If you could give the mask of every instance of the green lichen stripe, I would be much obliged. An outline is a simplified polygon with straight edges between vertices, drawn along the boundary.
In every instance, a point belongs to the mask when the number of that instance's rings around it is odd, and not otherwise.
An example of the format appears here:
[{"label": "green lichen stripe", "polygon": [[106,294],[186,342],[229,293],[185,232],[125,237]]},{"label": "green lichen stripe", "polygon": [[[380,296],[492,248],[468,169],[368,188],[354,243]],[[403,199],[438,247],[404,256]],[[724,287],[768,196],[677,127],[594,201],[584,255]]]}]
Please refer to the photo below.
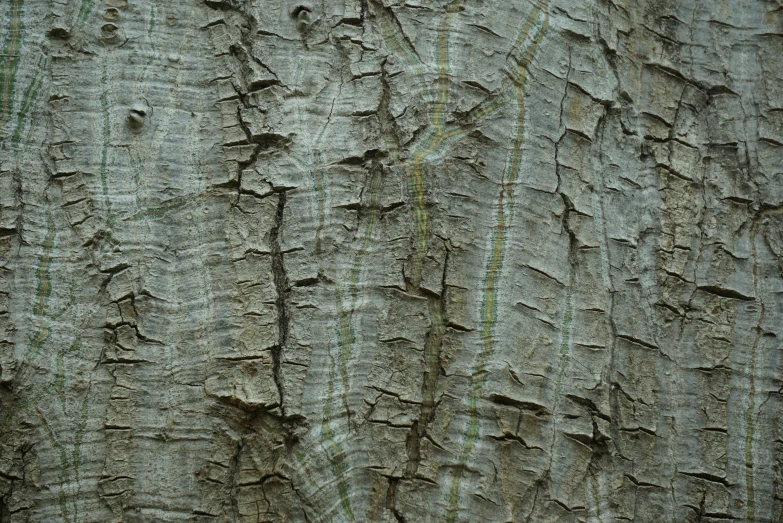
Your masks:
[{"label": "green lichen stripe", "polygon": [[[427,201],[427,188],[424,176],[424,164],[448,140],[464,133],[464,129],[458,128],[447,131],[444,126],[444,119],[443,115],[448,101],[448,89],[450,73],[449,40],[450,33],[449,28],[453,17],[462,2],[458,2],[447,13],[439,33],[436,53],[437,57],[439,75],[437,84],[439,97],[434,103],[431,119],[432,130],[426,139],[414,151],[411,163],[408,168],[409,172],[409,191],[412,196],[416,239],[413,251],[413,262],[411,270],[413,286],[418,287],[421,281],[421,270],[423,259],[426,254],[429,238],[429,218],[426,207]],[[419,79],[426,84],[426,78]]]},{"label": "green lichen stripe", "polygon": [[14,147],[18,146],[21,140],[21,136],[24,122],[34,103],[37,98],[43,83],[43,71],[46,67],[45,62],[39,64],[39,71],[34,78],[23,95],[22,105],[17,114],[17,124],[11,142]]},{"label": "green lichen stripe", "polygon": [[51,257],[51,253],[55,243],[55,236],[56,232],[51,214],[47,220],[47,235],[43,247],[44,251],[39,260],[39,265],[36,271],[37,288],[36,295],[37,299],[33,311],[38,326],[38,330],[31,340],[27,353],[28,356],[33,358],[37,356],[41,348],[48,338],[50,333],[45,317],[45,312],[49,298],[51,294],[51,280],[50,275]]},{"label": "green lichen stripe", "polygon": [[570,343],[570,333],[573,313],[572,308],[573,295],[569,288],[566,297],[566,302],[561,333],[560,366],[556,385],[555,396],[555,402],[560,397],[563,379],[567,365]]},{"label": "green lichen stripe", "polygon": [[82,26],[91,12],[93,6],[94,0],[83,0],[81,7],[77,16],[77,25]]},{"label": "green lichen stripe", "polygon": [[69,465],[66,452],[64,447],[56,438],[53,430],[43,415],[43,413],[36,407],[36,411],[53,449],[59,453],[60,459],[61,482],[58,491],[58,499],[62,517],[64,522],[69,523],[77,520],[70,518],[67,502],[67,495],[65,491],[65,485],[70,483]]},{"label": "green lichen stripe", "polygon": [[[338,316],[339,363],[340,375],[343,385],[342,401],[349,422],[350,411],[348,403],[349,382],[348,373],[348,367],[356,337],[353,325],[353,315],[355,311],[363,258],[372,242],[372,233],[379,209],[381,175],[371,175],[369,188],[370,194],[369,203],[370,211],[361,246],[355,256],[350,273],[348,292],[350,299],[350,306],[345,310],[343,293],[338,289],[335,294]],[[329,447],[335,449],[332,453],[335,472],[339,472],[338,481],[338,490],[344,482],[342,476],[345,472],[345,468],[342,451],[331,437],[331,431],[328,422],[325,427],[325,441]],[[330,395],[325,407],[324,420],[330,419],[333,399],[331,395],[334,389],[330,379]],[[342,503],[346,514],[353,518],[347,496]],[[341,491],[341,500],[343,495]]]},{"label": "green lichen stripe", "polygon": [[746,432],[744,446],[746,488],[747,504],[747,521],[755,521],[755,503],[753,450],[754,424],[755,400],[756,389],[755,384],[756,362],[756,351],[758,343],[758,334],[750,352],[749,379],[749,395],[748,406],[745,413]]},{"label": "green lichen stripe", "polygon": [[342,507],[349,521],[355,521],[350,502],[346,480],[346,466],[344,458],[344,452],[339,444],[334,438],[331,429],[331,421],[334,396],[334,370],[335,364],[330,350],[329,357],[331,361],[329,375],[327,394],[321,428],[323,439],[329,459],[335,476]]},{"label": "green lichen stripe", "polygon": [[0,125],[5,123],[11,116],[15,78],[19,62],[22,30],[22,16],[23,0],[10,0],[10,21],[6,33],[7,37],[2,52],[2,65],[0,65],[0,83],[2,86],[2,91],[0,94]]},{"label": "green lichen stripe", "polygon": [[[527,69],[520,66],[513,81],[516,96],[517,116],[512,150],[501,180],[501,187],[498,197],[494,230],[490,242],[489,255],[482,284],[482,298],[480,312],[481,349],[477,363],[472,373],[471,393],[469,399],[469,408],[470,414],[467,434],[449,494],[447,522],[453,523],[457,518],[460,487],[463,472],[480,432],[478,413],[478,401],[482,392],[486,375],[486,366],[494,350],[495,342],[495,328],[497,320],[497,292],[504,262],[507,233],[513,222],[514,206],[514,188],[521,168],[522,148],[524,137],[525,109],[523,88],[527,79]],[[540,0],[525,21],[516,45],[525,40],[531,29],[536,28],[535,37],[525,53],[524,64],[529,63],[548,27],[548,14],[544,1]]]},{"label": "green lichen stripe", "polygon": [[107,170],[108,162],[108,150],[111,136],[110,119],[108,100],[109,87],[108,82],[108,64],[104,61],[101,78],[101,93],[100,100],[103,119],[101,153],[100,175],[102,192],[106,206],[107,218],[107,224],[110,233],[114,221],[114,217],[112,211],[112,204],[108,189],[108,174]]}]

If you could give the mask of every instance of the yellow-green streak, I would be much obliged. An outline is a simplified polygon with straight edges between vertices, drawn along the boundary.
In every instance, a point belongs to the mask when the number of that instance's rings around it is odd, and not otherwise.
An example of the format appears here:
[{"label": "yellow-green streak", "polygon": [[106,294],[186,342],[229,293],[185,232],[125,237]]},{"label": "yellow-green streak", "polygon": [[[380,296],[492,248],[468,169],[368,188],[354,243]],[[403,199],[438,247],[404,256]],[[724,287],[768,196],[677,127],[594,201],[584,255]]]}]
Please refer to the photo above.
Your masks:
[{"label": "yellow-green streak", "polygon": [[146,87],[148,84],[146,81],[148,72],[151,65],[154,61],[156,57],[157,49],[155,43],[155,39],[151,37],[156,24],[155,15],[155,7],[150,5],[150,23],[148,27],[147,36],[150,41],[150,47],[151,51],[150,55],[144,64],[139,75],[139,81],[142,86],[142,94],[146,93]]},{"label": "yellow-green streak", "polygon": [[77,16],[77,25],[83,25],[90,13],[92,9],[93,4],[93,0],[84,0],[82,4],[79,12]]},{"label": "yellow-green streak", "polygon": [[483,285],[483,294],[480,315],[482,348],[477,366],[472,374],[471,392],[469,400],[470,416],[467,436],[449,495],[449,510],[446,521],[453,523],[457,517],[460,483],[464,468],[479,434],[479,425],[477,405],[481,395],[486,375],[486,365],[494,349],[494,333],[497,317],[497,289],[503,266],[507,231],[513,223],[514,199],[514,187],[520,171],[524,136],[525,110],[523,88],[527,79],[527,67],[548,26],[548,14],[544,0],[540,0],[525,22],[515,47],[519,46],[524,40],[542,12],[544,19],[533,41],[527,50],[523,62],[524,66],[519,67],[514,83],[518,113],[517,117],[513,149],[501,180],[501,186],[496,207],[497,212],[495,229],[491,239],[490,254],[487,263]]},{"label": "yellow-green streak", "polygon": [[[362,260],[372,241],[372,234],[380,203],[380,191],[381,177],[380,172],[370,174],[369,189],[370,193],[369,204],[370,211],[366,228],[364,233],[362,246],[356,254],[350,272],[348,293],[351,299],[350,308],[346,311],[343,306],[344,297],[339,288],[335,291],[335,296],[338,315],[338,329],[340,368],[340,373],[343,384],[343,403],[347,415],[349,415],[348,394],[349,389],[348,370],[348,364],[356,337],[352,322],[358,296],[359,279],[361,274]],[[330,418],[333,389],[330,381],[330,395],[327,404],[329,409],[328,416],[325,410],[325,418]]]},{"label": "yellow-green streak", "polygon": [[37,395],[26,401],[13,403],[14,405],[3,420],[2,426],[0,426],[0,439],[5,434],[12,420],[16,414],[31,407],[34,407],[53,390],[57,391],[58,385],[59,387],[60,376],[55,376],[54,380],[38,391]]},{"label": "yellow-green streak", "polygon": [[750,357],[749,380],[749,402],[748,407],[745,413],[746,433],[744,448],[745,460],[746,493],[747,499],[747,521],[755,521],[755,505],[753,447],[754,423],[753,419],[755,407],[755,382],[756,360],[756,351],[759,335],[758,333],[751,349]]},{"label": "yellow-green streak", "polygon": [[40,91],[43,81],[43,71],[46,66],[44,60],[41,60],[38,65],[39,71],[34,78],[23,97],[22,105],[17,115],[17,125],[12,138],[11,142],[14,147],[18,146],[21,136],[24,121]]},{"label": "yellow-green streak", "polygon": [[572,321],[572,293],[569,288],[566,297],[566,304],[561,334],[560,367],[556,384],[555,397],[555,403],[560,396],[562,384],[562,379],[564,375],[568,357],[569,349],[570,329]]},{"label": "yellow-green streak", "polygon": [[67,404],[64,387],[65,378],[64,373],[64,351],[59,351],[57,359],[57,372],[55,378],[55,390],[60,400],[63,415],[66,415],[66,404]]},{"label": "yellow-green streak", "polygon": [[[150,24],[148,30],[148,36],[151,36],[153,31],[154,31],[156,21],[155,16],[155,7],[151,5],[150,10]],[[153,40],[152,45],[153,50],[155,49],[155,45]]]},{"label": "yellow-green streak", "polygon": [[354,330],[352,324],[352,311],[346,312],[343,307],[341,293],[338,288],[335,292],[335,296],[338,318],[338,329],[340,368],[340,375],[343,385],[343,392],[342,397],[346,415],[350,414],[348,402],[349,378],[348,380],[347,366],[350,356],[351,351],[356,339]]},{"label": "yellow-green streak", "polygon": [[[61,357],[64,352],[61,351],[58,361],[58,372],[53,380],[37,392],[39,393],[32,398],[23,402],[16,402],[3,420],[2,426],[0,426],[0,439],[4,435],[11,421],[16,414],[30,407],[34,407],[53,390],[60,395],[64,382],[64,373],[62,370],[62,361]],[[76,340],[67,351],[79,350],[80,346],[80,341]],[[60,401],[64,401],[63,397]]]},{"label": "yellow-green streak", "polygon": [[3,50],[2,58],[3,62],[0,68],[0,84],[2,84],[2,91],[0,94],[0,125],[4,124],[10,118],[13,99],[13,95],[15,76],[18,66],[20,54],[20,48],[22,29],[22,23],[21,19],[23,3],[23,0],[11,0],[10,11],[10,23],[8,28],[7,37]]},{"label": "yellow-green streak", "polygon": [[351,507],[348,491],[345,480],[346,469],[343,452],[339,444],[335,441],[331,432],[330,424],[331,420],[334,394],[334,360],[331,355],[331,350],[328,355],[331,361],[329,375],[329,380],[322,424],[322,431],[327,448],[332,454],[329,459],[336,477],[338,490],[343,508],[350,521],[355,520]]},{"label": "yellow-green streak", "polygon": [[[362,260],[367,251],[372,240],[372,235],[374,224],[378,214],[379,198],[379,193],[381,178],[380,174],[371,174],[370,187],[369,186],[370,196],[368,204],[369,208],[368,222],[363,237],[363,242],[359,250],[356,254],[351,269],[350,273],[348,294],[351,296],[351,304],[348,313],[350,316],[355,312],[356,302],[358,298],[358,291],[359,279],[361,274]],[[341,340],[346,340],[355,341],[354,333],[349,320],[347,330],[341,327]],[[337,299],[338,307],[342,314],[342,296],[338,289],[337,294]],[[349,334],[345,337],[342,336],[343,333]]]},{"label": "yellow-green streak", "polygon": [[81,418],[80,423],[77,429],[72,456],[75,480],[77,484],[77,494],[74,498],[74,519],[78,522],[78,502],[80,487],[79,469],[81,458],[81,445],[86,427],[87,421],[89,414],[89,409],[90,387],[84,397],[81,408]]},{"label": "yellow-green streak", "polygon": [[80,340],[76,339],[67,349],[58,351],[57,362],[57,372],[55,377],[54,386],[56,392],[60,400],[63,414],[66,414],[67,402],[64,386],[65,382],[64,363],[65,353],[76,351],[80,348]]},{"label": "yellow-green streak", "polygon": [[756,363],[756,356],[765,318],[765,310],[758,286],[758,258],[756,244],[759,220],[769,214],[780,214],[780,210],[768,210],[757,216],[751,227],[751,246],[754,263],[753,268],[753,280],[754,294],[759,301],[760,310],[758,322],[756,328],[756,336],[750,350],[749,373],[749,395],[748,406],[745,413],[746,433],[744,446],[747,507],[747,521],[755,521],[754,461],[753,454],[753,440],[755,429],[754,419],[756,389],[755,385]]},{"label": "yellow-green streak", "polygon": [[[434,129],[429,135],[428,139],[415,150],[409,168],[409,190],[412,195],[415,227],[416,231],[416,241],[413,252],[411,276],[414,287],[419,287],[421,280],[421,268],[423,259],[426,254],[429,236],[426,203],[427,190],[424,178],[423,165],[427,158],[441,145],[450,138],[464,133],[464,129],[445,130],[443,116],[448,98],[449,68],[449,26],[454,15],[462,1],[458,1],[447,13],[439,33],[437,50],[439,77],[438,83],[439,89],[439,98],[434,104],[431,120]],[[426,78],[421,78],[421,82],[426,82]]]},{"label": "yellow-green streak", "polygon": [[381,35],[385,42],[399,55],[401,55],[405,63],[410,67],[415,67],[419,72],[423,77],[423,65],[418,56],[399,41],[397,32],[393,26],[389,21],[389,14],[383,13],[378,18],[381,31]]},{"label": "yellow-green streak", "polygon": [[70,523],[71,520],[68,513],[67,498],[63,485],[69,482],[69,466],[64,447],[56,440],[54,432],[44,417],[41,411],[36,408],[36,411],[49,439],[53,449],[58,451],[60,455],[61,465],[61,483],[59,489],[58,497],[63,519],[66,523]]},{"label": "yellow-green streak", "polygon": [[316,228],[315,252],[316,256],[320,256],[321,246],[321,236],[325,223],[325,212],[326,192],[324,182],[322,163],[322,156],[319,148],[328,125],[328,121],[320,132],[313,146],[314,163],[310,171],[312,177],[316,195],[318,224]]},{"label": "yellow-green streak", "polygon": [[28,357],[36,357],[40,349],[48,338],[50,332],[44,317],[48,299],[51,294],[50,265],[51,252],[54,246],[55,234],[56,234],[54,224],[51,215],[48,215],[47,220],[48,231],[44,244],[44,252],[39,259],[39,266],[36,272],[36,278],[38,282],[37,291],[37,302],[34,307],[33,312],[36,317],[38,323],[39,329],[32,339],[27,353]]},{"label": "yellow-green streak", "polygon": [[181,196],[179,197],[175,197],[159,206],[141,210],[131,216],[124,219],[130,221],[152,220],[159,219],[164,217],[173,211],[181,208],[186,205],[189,201],[188,197]]},{"label": "yellow-green streak", "polygon": [[[343,511],[350,522],[355,520],[351,507],[346,479],[346,468],[343,451],[332,435],[331,421],[334,404],[334,371],[335,363],[329,347],[327,350],[330,361],[329,380],[321,427],[323,437],[322,441],[334,473]],[[311,144],[312,164],[305,166],[312,181],[312,185],[315,196],[315,209],[317,220],[315,235],[315,251],[320,270],[321,264],[321,236],[326,220],[326,200],[327,196],[324,177],[322,156],[320,147],[329,125],[328,119]],[[347,367],[348,354],[354,338],[350,323],[342,309],[342,305],[338,290],[335,294],[337,300],[338,314],[338,328],[340,371],[344,391],[342,395],[346,415],[349,414],[347,399],[348,384]],[[297,84],[301,77],[303,63],[301,59],[295,73]],[[306,473],[307,471],[304,456],[296,456]],[[333,109],[336,98],[332,102]],[[300,113],[300,125],[302,120]]]},{"label": "yellow-green streak", "polygon": [[110,141],[110,118],[108,104],[108,74],[106,61],[104,62],[102,72],[101,82],[102,90],[100,100],[103,118],[102,141],[100,175],[103,194],[107,210],[107,223],[110,235],[114,219],[112,213],[112,206],[108,191],[107,171],[108,155],[108,149]]}]

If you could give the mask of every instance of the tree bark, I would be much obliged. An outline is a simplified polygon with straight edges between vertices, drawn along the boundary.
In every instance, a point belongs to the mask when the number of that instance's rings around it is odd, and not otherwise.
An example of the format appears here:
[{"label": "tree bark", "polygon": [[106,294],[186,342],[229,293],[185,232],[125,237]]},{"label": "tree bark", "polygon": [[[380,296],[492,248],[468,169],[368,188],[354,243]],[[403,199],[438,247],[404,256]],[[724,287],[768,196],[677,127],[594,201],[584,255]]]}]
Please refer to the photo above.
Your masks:
[{"label": "tree bark", "polygon": [[0,522],[592,522],[781,522],[783,277],[783,3],[771,0],[184,0],[6,0],[0,4],[0,449]]}]

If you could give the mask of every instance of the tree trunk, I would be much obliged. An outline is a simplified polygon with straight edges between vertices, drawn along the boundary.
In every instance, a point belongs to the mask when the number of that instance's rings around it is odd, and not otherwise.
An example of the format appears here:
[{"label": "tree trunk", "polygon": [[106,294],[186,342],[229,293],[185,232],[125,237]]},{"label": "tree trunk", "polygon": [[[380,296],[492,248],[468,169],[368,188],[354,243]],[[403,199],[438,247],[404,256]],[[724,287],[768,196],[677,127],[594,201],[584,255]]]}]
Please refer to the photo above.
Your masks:
[{"label": "tree trunk", "polygon": [[781,341],[783,337],[783,5],[774,0],[55,0],[4,0],[0,10],[0,522],[611,522],[782,521],[783,424]]}]

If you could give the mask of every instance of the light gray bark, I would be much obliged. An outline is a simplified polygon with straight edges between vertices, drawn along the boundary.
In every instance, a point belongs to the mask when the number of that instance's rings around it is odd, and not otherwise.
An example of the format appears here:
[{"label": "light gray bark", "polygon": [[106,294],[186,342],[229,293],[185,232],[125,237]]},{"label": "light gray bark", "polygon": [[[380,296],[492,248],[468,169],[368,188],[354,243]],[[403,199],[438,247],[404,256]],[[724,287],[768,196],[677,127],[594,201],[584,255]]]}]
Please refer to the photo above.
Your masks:
[{"label": "light gray bark", "polygon": [[566,522],[781,521],[783,269],[783,3],[771,0],[50,0],[0,1],[0,450],[0,522]]}]

